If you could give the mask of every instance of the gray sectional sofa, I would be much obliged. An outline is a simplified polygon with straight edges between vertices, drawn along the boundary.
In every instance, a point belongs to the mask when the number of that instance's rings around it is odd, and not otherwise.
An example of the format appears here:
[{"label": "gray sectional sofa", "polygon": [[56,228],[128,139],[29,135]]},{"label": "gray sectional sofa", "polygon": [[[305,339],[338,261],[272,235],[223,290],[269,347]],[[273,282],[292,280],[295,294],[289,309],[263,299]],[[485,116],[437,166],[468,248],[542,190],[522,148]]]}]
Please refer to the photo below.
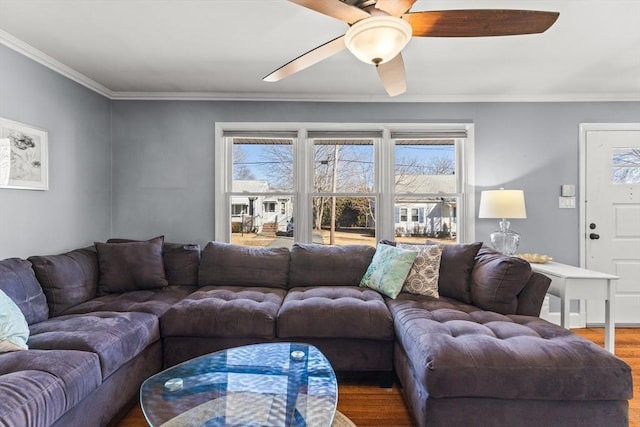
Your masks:
[{"label": "gray sectional sofa", "polygon": [[[136,396],[142,381],[160,370],[196,356],[232,346],[273,341],[304,341],[319,347],[337,371],[396,372],[408,405],[417,425],[576,425],[627,425],[629,400],[632,396],[631,369],[623,361],[569,331],[537,318],[550,280],[532,271],[525,261],[501,255],[479,244],[451,245],[443,247],[438,286],[440,299],[402,292],[395,300],[358,285],[376,250],[365,246],[340,247],[296,244],[291,250],[279,248],[254,248],[211,242],[201,252],[199,246],[164,243],[158,238],[144,243],[118,239],[62,254],[0,261],[0,288],[19,306],[30,326],[29,350],[0,353],[0,426],[103,426],[113,422]],[[163,270],[158,272],[158,256]]]}]

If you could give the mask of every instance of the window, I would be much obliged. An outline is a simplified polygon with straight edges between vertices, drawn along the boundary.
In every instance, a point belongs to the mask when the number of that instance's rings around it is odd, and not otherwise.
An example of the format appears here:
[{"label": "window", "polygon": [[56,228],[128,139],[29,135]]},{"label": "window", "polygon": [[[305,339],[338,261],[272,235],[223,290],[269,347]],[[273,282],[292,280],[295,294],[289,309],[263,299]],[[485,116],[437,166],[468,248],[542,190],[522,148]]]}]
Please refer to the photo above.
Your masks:
[{"label": "window", "polygon": [[247,212],[248,205],[244,204],[232,204],[232,216],[236,216],[244,214],[247,214],[248,210]]},{"label": "window", "polygon": [[309,132],[313,146],[313,154],[314,168],[313,173],[312,204],[313,234],[317,240],[329,244],[368,244],[375,247],[376,198],[373,194],[374,188],[374,139],[343,136],[338,133]]},{"label": "window", "polygon": [[427,238],[445,243],[458,241],[456,208],[463,195],[460,175],[457,171],[460,157],[457,139],[443,137],[447,135],[435,135],[431,138],[427,133],[421,134],[414,132],[392,132],[395,155],[395,205],[407,206],[411,213],[411,224],[396,223],[396,239],[400,241],[423,241]]},{"label": "window", "polygon": [[274,202],[264,202],[263,206],[265,207],[263,209],[265,213],[275,213],[276,211],[276,203]]},{"label": "window", "polygon": [[217,123],[216,128],[216,204],[215,239],[248,245],[292,246],[293,242],[331,244],[365,244],[375,246],[380,239],[423,242],[427,238],[445,242],[468,241],[473,239],[474,204],[472,187],[467,178],[472,160],[472,125],[400,124],[295,124],[279,123],[233,124]]},{"label": "window", "polygon": [[614,184],[640,184],[640,149],[634,149],[629,148],[625,149],[614,149],[612,156],[612,166],[611,170],[612,182]]}]

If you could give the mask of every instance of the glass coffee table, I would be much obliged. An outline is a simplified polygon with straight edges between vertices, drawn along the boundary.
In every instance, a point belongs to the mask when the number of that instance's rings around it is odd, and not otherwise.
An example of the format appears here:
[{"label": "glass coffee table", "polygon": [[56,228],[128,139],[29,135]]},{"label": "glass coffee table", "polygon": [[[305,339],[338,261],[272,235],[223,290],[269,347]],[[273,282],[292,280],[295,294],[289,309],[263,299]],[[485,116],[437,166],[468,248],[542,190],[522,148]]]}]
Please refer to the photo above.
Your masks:
[{"label": "glass coffee table", "polygon": [[331,426],[337,407],[337,383],[334,371],[326,357],[315,346],[295,343],[268,343],[232,348],[192,359],[161,372],[147,379],[141,386],[140,399],[143,412],[149,425],[153,427],[194,426],[311,426],[326,427]]}]

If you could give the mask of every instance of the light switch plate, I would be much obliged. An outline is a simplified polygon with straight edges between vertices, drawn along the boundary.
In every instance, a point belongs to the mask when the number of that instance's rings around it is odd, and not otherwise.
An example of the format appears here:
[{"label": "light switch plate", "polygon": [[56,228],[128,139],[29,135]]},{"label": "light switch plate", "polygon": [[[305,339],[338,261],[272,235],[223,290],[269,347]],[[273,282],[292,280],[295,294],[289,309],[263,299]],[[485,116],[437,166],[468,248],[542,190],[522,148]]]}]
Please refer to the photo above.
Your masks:
[{"label": "light switch plate", "polygon": [[559,208],[562,209],[572,209],[576,207],[576,198],[574,197],[559,197]]}]

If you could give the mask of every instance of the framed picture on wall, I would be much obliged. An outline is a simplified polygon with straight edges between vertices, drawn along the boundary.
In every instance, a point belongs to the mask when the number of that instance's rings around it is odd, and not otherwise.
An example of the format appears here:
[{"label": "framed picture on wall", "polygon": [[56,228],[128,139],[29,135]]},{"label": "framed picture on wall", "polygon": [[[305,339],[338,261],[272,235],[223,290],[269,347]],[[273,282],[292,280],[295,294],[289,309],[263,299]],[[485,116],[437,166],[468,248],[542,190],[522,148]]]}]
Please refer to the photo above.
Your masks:
[{"label": "framed picture on wall", "polygon": [[48,190],[48,134],[45,130],[7,119],[0,118],[0,189],[15,189]]}]

